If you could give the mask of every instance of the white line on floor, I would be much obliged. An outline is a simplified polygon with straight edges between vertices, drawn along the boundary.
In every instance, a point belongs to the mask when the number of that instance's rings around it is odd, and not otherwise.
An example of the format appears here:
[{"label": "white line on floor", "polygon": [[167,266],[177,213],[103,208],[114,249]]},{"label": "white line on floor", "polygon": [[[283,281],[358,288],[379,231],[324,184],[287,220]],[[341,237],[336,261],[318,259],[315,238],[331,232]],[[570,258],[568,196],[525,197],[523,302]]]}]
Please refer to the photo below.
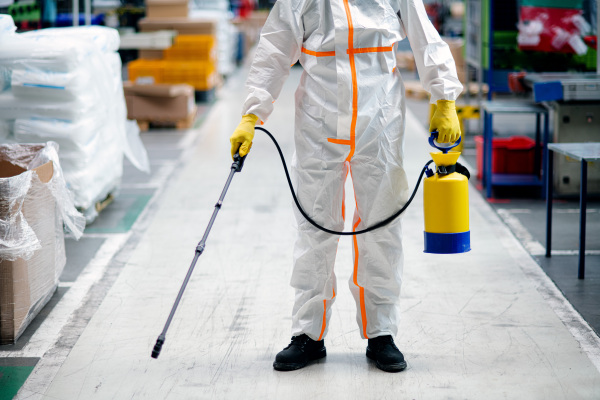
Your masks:
[{"label": "white line on floor", "polygon": [[507,209],[505,210],[513,214],[531,214],[532,210],[530,209],[514,209],[510,208],[512,209]]},{"label": "white line on floor", "polygon": [[69,289],[52,310],[41,325],[35,332],[23,349],[16,351],[0,351],[1,357],[41,357],[55,344],[59,337],[62,329],[67,323],[75,310],[79,308],[92,286],[102,277],[109,262],[115,254],[128,240],[130,233],[114,234],[107,238],[94,257],[82,272],[76,281],[72,283]]},{"label": "white line on floor", "polygon": [[[542,256],[546,254],[546,249],[539,241],[535,240],[529,232],[513,214],[523,214],[531,210],[521,209],[496,209],[497,213],[510,228],[518,239],[520,240],[527,251],[533,256]],[[551,256],[571,256],[579,254],[579,250],[551,250]],[[586,250],[584,255],[600,255],[600,250]]]},{"label": "white line on floor", "polygon": [[[552,256],[572,256],[579,255],[579,250],[552,250],[551,253]],[[600,255],[600,250],[585,250],[584,255],[589,256],[587,255],[594,256]],[[545,251],[543,254],[531,254],[534,255],[545,255]]]},{"label": "white line on floor", "polygon": [[[554,207],[553,209],[553,213],[560,214],[579,214],[580,212],[579,208],[567,209],[563,209]],[[508,211],[513,214],[529,214],[533,213],[531,209],[522,209],[513,208],[509,209],[505,209]],[[598,209],[587,209],[585,214],[589,214],[598,212]]]},{"label": "white line on floor", "polygon": [[[565,209],[553,208],[553,213],[555,212],[558,214],[580,214],[580,210],[579,208],[571,209]],[[590,214],[598,212],[598,209],[586,209],[586,214]]]},{"label": "white line on floor", "polygon": [[545,248],[536,240],[532,236],[529,232],[521,223],[518,218],[515,217],[509,209],[496,209],[497,213],[502,219],[510,228],[518,239],[520,240],[527,251],[532,255],[545,254]]}]

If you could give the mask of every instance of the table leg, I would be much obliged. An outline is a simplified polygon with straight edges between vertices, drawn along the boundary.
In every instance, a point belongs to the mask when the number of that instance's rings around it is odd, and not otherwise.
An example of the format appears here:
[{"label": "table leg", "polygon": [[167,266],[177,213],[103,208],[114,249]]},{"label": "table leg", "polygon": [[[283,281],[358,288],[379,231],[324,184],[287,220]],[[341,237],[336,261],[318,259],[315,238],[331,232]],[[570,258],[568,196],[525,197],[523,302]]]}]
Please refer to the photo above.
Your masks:
[{"label": "table leg", "polygon": [[541,153],[540,155],[541,133],[541,115],[538,113],[536,113],[536,130],[535,137],[534,160],[534,165],[533,172],[539,179],[541,175],[540,164]]},{"label": "table leg", "polygon": [[587,188],[587,163],[585,159],[581,161],[581,173],[580,196],[580,232],[579,255],[579,262],[578,279],[585,279],[585,248],[586,232],[586,228]]},{"label": "table leg", "polygon": [[548,181],[546,178],[546,174],[548,173],[547,169],[548,163],[550,158],[548,148],[547,146],[550,141],[549,136],[549,114],[547,111],[544,115],[544,120],[543,143],[543,156],[542,179],[542,197],[547,193],[547,189],[546,184],[552,184],[552,180]]},{"label": "table leg", "polygon": [[552,152],[548,150],[546,157],[545,164],[547,168],[545,176],[543,178],[546,183],[546,251],[545,257],[551,257],[551,251],[552,243],[551,245],[552,227],[552,212],[553,184],[552,180],[553,172],[553,161]]}]

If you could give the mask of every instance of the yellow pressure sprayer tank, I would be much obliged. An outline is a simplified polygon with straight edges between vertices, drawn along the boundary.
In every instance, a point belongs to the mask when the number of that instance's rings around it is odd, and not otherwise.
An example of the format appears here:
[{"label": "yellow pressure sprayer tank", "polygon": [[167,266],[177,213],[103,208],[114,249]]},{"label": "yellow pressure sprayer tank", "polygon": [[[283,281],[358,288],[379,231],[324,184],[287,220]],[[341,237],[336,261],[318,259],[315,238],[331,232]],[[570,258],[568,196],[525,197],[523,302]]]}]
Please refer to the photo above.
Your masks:
[{"label": "yellow pressure sprayer tank", "polygon": [[449,150],[460,144],[460,138],[454,145],[447,147],[437,147],[434,141],[437,136],[434,132],[429,139],[430,144],[441,151],[430,153],[436,166],[435,173],[428,168],[426,172],[427,176],[424,182],[424,191],[425,253],[448,254],[462,253],[470,251],[469,211],[468,192],[468,177],[462,173],[457,172],[457,161],[461,153]]}]

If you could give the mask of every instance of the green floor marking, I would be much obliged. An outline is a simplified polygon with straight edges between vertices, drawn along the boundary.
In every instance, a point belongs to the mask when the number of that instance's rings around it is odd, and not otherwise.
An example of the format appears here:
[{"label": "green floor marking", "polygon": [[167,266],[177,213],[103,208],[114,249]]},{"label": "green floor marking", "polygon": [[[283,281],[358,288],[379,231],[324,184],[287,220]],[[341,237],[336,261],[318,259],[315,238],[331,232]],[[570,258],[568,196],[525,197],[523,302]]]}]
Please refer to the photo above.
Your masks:
[{"label": "green floor marking", "polygon": [[[151,194],[138,195],[128,194],[122,194],[117,197],[114,203],[110,205],[103,212],[108,213],[111,206],[114,208],[119,200],[134,199],[120,218],[109,226],[105,226],[109,221],[98,221],[100,222],[99,226],[91,225],[85,229],[85,233],[125,233],[129,231],[141,213],[145,208],[152,196]],[[104,226],[100,225],[104,222]]]},{"label": "green floor marking", "polygon": [[115,228],[119,233],[124,233],[129,231],[141,213],[145,208],[150,199],[151,199],[152,195],[140,195],[131,206],[126,214],[122,220],[118,224]]},{"label": "green floor marking", "polygon": [[0,366],[0,400],[11,400],[17,393],[21,387],[23,385],[34,368],[33,366],[22,366],[16,367]]}]

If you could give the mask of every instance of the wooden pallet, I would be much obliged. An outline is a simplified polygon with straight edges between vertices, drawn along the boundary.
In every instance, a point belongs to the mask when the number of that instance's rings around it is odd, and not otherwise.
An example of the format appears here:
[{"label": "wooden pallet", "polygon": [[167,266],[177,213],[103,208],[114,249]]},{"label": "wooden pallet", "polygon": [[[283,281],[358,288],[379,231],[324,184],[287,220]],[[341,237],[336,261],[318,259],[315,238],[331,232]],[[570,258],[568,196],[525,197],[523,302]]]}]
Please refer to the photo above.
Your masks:
[{"label": "wooden pallet", "polygon": [[[423,87],[419,81],[405,81],[405,92],[406,96],[411,98],[418,99],[429,99],[429,94]],[[468,88],[470,96],[476,96],[479,90],[479,85],[475,82],[471,82],[468,84],[463,84],[463,90],[461,95],[465,95]],[[482,93],[487,94],[489,90],[488,85],[484,83],[482,86]]]},{"label": "wooden pallet", "polygon": [[424,89],[419,81],[407,81],[404,83],[405,87],[405,93],[406,97],[418,99],[429,99],[429,93]]},{"label": "wooden pallet", "polygon": [[[77,206],[77,210],[84,215],[87,219],[89,214],[93,214],[96,215],[100,213],[110,205],[115,199],[115,193],[117,192],[117,188],[115,188],[111,191],[103,198],[94,202],[89,208],[85,209]],[[93,220],[88,220],[87,224],[93,223]]]},{"label": "wooden pallet", "polygon": [[97,202],[96,202],[94,206],[97,212],[99,213],[105,209],[106,207],[114,201],[115,197],[113,193],[109,193],[106,198]]},{"label": "wooden pallet", "polygon": [[185,119],[177,120],[165,120],[161,119],[157,120],[137,120],[137,123],[141,132],[145,132],[149,130],[150,126],[157,127],[174,127],[179,130],[188,129],[192,128],[197,114],[197,106]]},{"label": "wooden pallet", "polygon": [[[478,94],[479,90],[479,84],[476,82],[469,82],[468,85],[464,83],[463,84],[463,90],[462,94],[466,94],[467,87],[471,96],[475,96]],[[484,83],[482,83],[481,88],[483,94],[487,94],[489,92],[489,88],[488,84]]]}]

